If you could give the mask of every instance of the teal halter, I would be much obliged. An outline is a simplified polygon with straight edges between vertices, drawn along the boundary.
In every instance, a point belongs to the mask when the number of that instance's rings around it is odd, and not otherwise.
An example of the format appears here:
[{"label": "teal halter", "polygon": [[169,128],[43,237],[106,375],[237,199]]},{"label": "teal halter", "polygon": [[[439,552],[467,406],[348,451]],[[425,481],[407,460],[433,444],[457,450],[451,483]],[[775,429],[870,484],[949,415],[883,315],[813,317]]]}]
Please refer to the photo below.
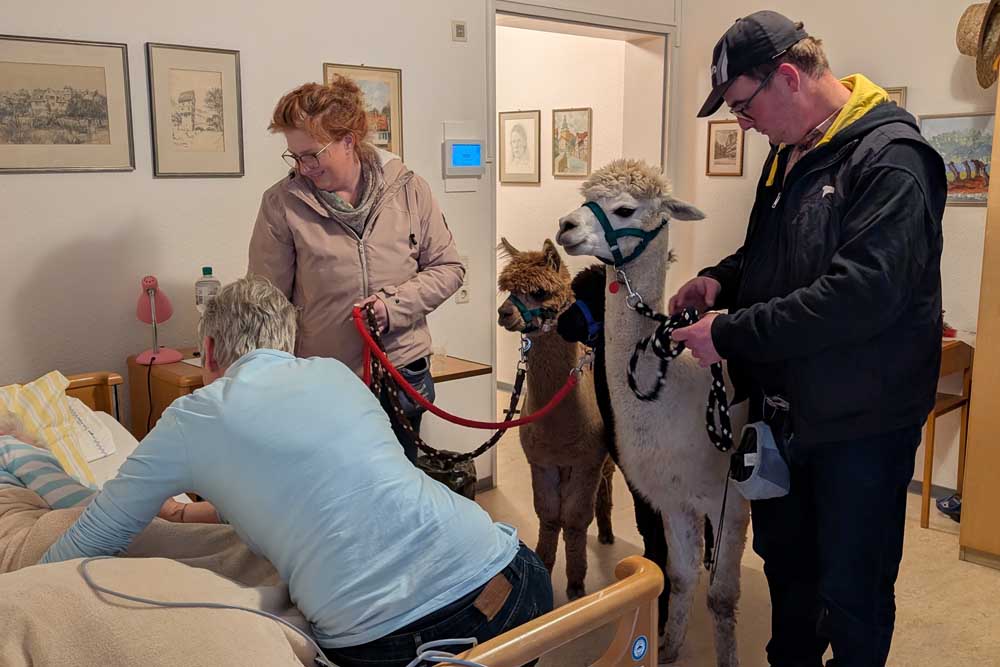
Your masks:
[{"label": "teal halter", "polygon": [[[614,229],[602,208],[596,202],[587,202],[583,205],[590,209],[602,226],[605,238],[613,256],[613,261],[598,257],[600,261],[618,268],[636,259],[667,224],[667,219],[663,220],[660,225],[650,231],[646,231],[632,228]],[[640,238],[640,242],[633,252],[627,257],[623,257],[619,248],[618,241],[621,237],[630,237],[628,236]]]},{"label": "teal halter", "polygon": [[520,313],[525,324],[525,332],[531,332],[537,329],[539,325],[531,325],[532,321],[536,319],[542,322],[554,313],[551,309],[542,307],[530,309],[518,298],[514,294],[510,294],[509,299]]}]

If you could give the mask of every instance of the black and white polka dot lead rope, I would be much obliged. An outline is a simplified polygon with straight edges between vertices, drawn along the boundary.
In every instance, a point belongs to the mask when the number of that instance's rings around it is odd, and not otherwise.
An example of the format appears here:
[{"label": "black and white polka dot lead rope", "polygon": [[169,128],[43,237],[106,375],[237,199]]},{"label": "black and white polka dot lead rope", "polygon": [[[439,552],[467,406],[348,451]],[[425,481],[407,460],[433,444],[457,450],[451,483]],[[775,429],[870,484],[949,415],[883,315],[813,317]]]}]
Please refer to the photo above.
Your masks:
[{"label": "black and white polka dot lead rope", "polygon": [[[686,345],[672,341],[671,335],[675,330],[691,325],[700,318],[695,309],[686,309],[672,317],[653,311],[639,298],[634,308],[640,315],[658,322],[656,330],[650,335],[638,341],[630,359],[627,377],[629,387],[637,398],[643,401],[652,401],[657,399],[665,382],[670,362],[684,351]],[[709,393],[706,410],[706,428],[709,439],[720,452],[728,452],[733,446],[733,436],[727,396],[721,362],[710,366],[712,383]],[[639,358],[651,344],[653,352],[659,360],[655,385],[649,392],[643,392],[638,386],[636,375]]]}]

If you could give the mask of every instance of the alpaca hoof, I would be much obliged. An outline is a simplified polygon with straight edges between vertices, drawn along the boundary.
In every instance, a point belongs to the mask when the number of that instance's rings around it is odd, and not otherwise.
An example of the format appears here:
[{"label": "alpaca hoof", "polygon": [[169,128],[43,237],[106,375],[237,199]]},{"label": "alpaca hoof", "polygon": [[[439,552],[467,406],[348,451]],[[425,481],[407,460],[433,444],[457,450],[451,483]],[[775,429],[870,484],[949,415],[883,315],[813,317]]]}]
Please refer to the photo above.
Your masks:
[{"label": "alpaca hoof", "polygon": [[598,535],[598,540],[600,544],[614,544],[615,540],[615,535],[611,532],[604,533],[600,531]]},{"label": "alpaca hoof", "polygon": [[585,587],[582,585],[572,585],[572,584],[567,587],[566,591],[567,597],[569,601],[573,601],[583,597],[586,595]]}]

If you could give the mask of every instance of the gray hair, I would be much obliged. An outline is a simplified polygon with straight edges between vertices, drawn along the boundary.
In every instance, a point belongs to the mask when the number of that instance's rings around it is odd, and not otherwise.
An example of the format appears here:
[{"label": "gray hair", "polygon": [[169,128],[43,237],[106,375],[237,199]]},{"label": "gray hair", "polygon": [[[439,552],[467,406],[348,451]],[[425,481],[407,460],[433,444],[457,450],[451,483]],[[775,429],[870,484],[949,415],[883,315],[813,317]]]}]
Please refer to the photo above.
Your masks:
[{"label": "gray hair", "polygon": [[249,275],[224,286],[215,297],[207,301],[198,329],[200,338],[211,337],[214,342],[214,357],[219,366],[225,368],[247,353],[264,348],[293,353],[296,335],[298,311],[281,292],[266,277]]},{"label": "gray hair", "polygon": [[21,418],[15,413],[0,405],[0,436],[5,435],[12,436],[21,441],[29,444],[33,444],[32,440],[29,435]]}]

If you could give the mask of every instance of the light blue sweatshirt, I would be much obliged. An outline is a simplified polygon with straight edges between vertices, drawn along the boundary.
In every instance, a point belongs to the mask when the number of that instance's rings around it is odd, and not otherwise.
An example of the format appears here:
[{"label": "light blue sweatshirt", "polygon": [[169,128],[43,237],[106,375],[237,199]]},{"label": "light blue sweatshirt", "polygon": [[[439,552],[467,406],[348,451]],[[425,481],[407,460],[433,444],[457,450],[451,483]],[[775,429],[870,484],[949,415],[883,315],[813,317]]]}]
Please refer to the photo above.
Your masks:
[{"label": "light blue sweatshirt", "polygon": [[170,405],[154,428],[78,520],[45,554],[41,563],[120,553],[156,515],[165,499],[190,490],[211,501],[249,546],[273,563],[290,590],[291,598],[312,624],[318,643],[329,648],[359,645],[383,637],[482,586],[512,561],[519,547],[515,528],[495,522],[477,504],[456,494],[416,469],[406,458],[379,403],[353,372],[337,360],[322,358],[300,359],[275,350],[257,350],[236,361],[222,378]]}]

